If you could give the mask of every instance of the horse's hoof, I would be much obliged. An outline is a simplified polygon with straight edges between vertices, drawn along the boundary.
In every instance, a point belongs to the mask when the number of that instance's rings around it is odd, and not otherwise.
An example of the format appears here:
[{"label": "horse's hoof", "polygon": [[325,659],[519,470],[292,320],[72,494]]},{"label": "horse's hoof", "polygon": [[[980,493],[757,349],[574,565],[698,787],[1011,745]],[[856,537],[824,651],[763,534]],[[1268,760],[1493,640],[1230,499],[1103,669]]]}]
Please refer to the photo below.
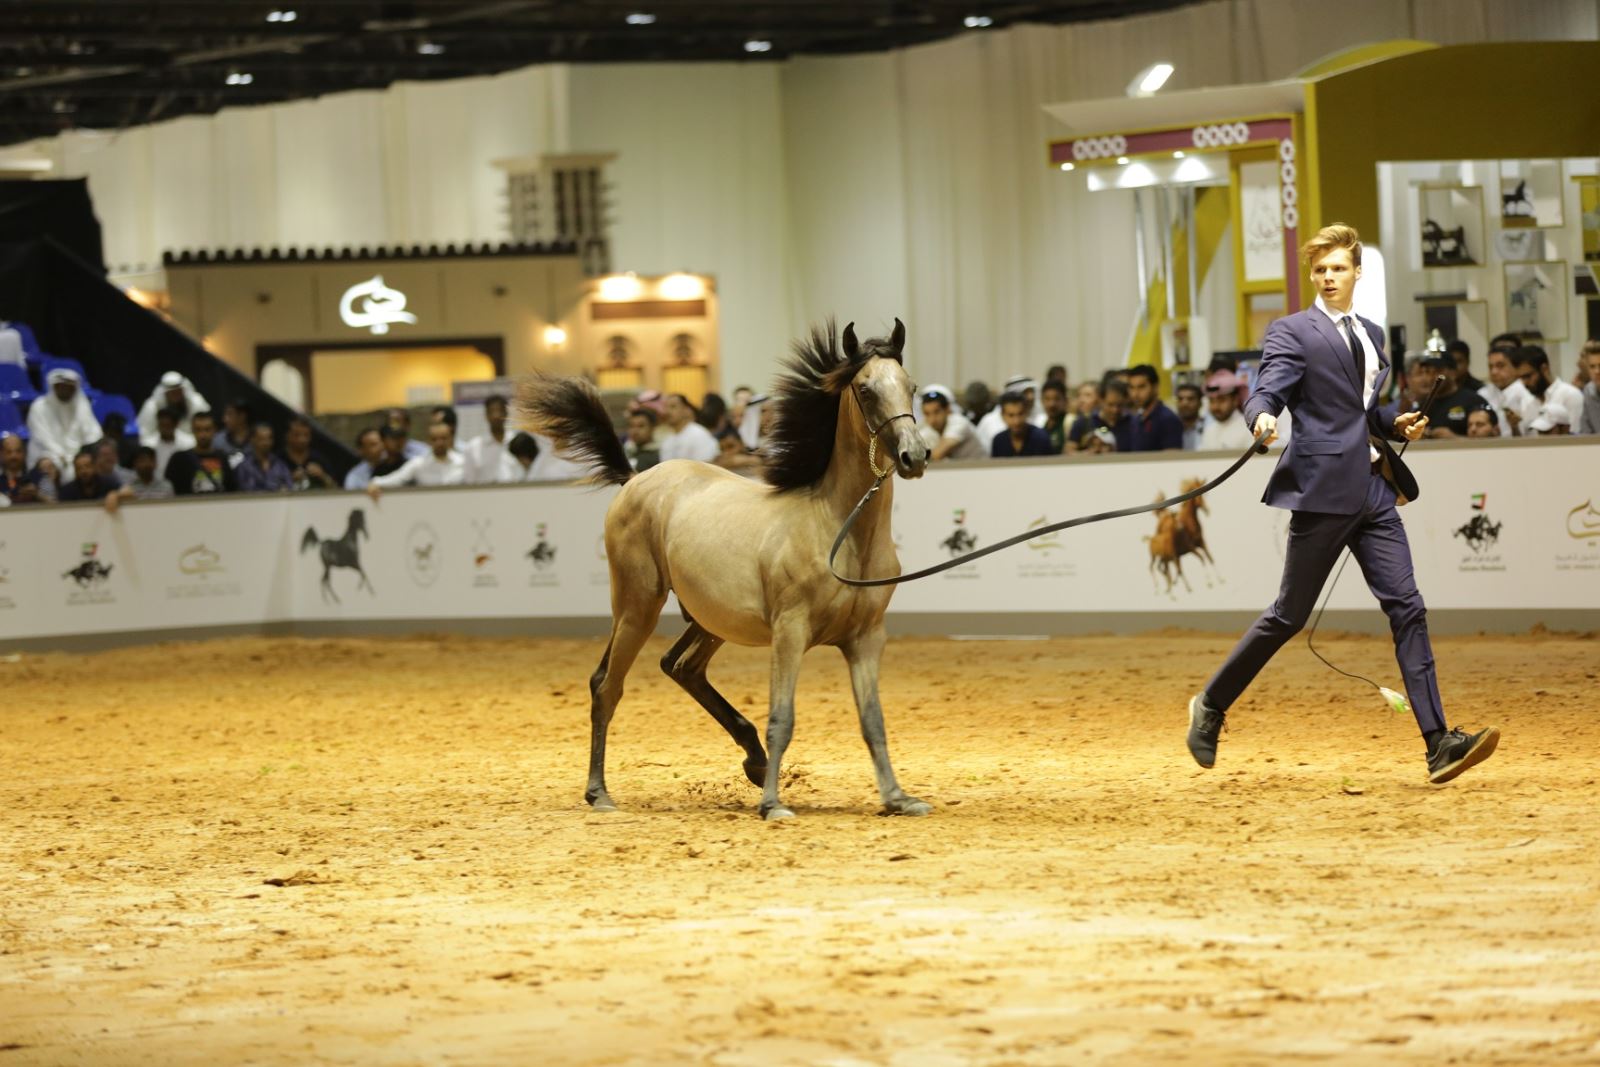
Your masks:
[{"label": "horse's hoof", "polygon": [[601,813],[614,813],[619,809],[608,795],[602,794],[600,795],[586,798],[593,811]]},{"label": "horse's hoof", "polygon": [[792,819],[796,817],[793,811],[781,805],[777,805],[763,811],[762,816],[765,821],[770,822]]},{"label": "horse's hoof", "polygon": [[887,803],[884,808],[884,813],[888,815],[925,816],[931,814],[934,809],[932,804],[914,797],[907,796]]},{"label": "horse's hoof", "polygon": [[768,765],[764,760],[759,762],[751,758],[747,758],[742,765],[745,773],[749,781],[756,786],[764,788]]}]

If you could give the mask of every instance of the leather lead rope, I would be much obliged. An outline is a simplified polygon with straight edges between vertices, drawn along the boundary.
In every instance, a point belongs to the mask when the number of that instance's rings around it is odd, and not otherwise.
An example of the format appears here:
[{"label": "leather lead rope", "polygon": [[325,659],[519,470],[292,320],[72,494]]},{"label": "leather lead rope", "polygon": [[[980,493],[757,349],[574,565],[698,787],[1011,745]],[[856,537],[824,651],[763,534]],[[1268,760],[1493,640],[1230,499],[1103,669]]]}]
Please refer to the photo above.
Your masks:
[{"label": "leather lead rope", "polygon": [[1157,511],[1176,506],[1214,490],[1234,475],[1256,454],[1267,452],[1262,433],[1225,471],[1207,483],[1179,495],[1153,503],[1072,518],[1014,536],[992,545],[908,574],[881,578],[851,578],[839,573],[835,565],[837,555],[861,513],[893,472],[893,468],[880,474],[874,469],[877,478],[846,519],[834,541],[828,557],[828,566],[834,577],[846,585],[865,588],[897,585],[931,576],[1039,537],[1084,525]]}]

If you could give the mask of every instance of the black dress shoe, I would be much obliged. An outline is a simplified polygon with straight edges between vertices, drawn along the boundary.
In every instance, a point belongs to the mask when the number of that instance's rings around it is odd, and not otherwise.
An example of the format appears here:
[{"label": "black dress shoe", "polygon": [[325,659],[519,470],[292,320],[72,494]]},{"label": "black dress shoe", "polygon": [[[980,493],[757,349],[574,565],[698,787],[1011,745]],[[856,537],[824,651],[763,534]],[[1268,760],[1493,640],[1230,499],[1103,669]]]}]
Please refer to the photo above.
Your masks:
[{"label": "black dress shoe", "polygon": [[1225,713],[1211,706],[1202,692],[1194,696],[1189,703],[1189,728],[1187,736],[1188,749],[1200,767],[1209,769],[1214,766],[1219,736],[1225,724]]},{"label": "black dress shoe", "polygon": [[1470,735],[1457,727],[1441,734],[1430,748],[1427,759],[1430,783],[1441,784],[1450,781],[1466,770],[1488,758],[1496,749],[1500,735],[1498,728],[1490,727]]}]

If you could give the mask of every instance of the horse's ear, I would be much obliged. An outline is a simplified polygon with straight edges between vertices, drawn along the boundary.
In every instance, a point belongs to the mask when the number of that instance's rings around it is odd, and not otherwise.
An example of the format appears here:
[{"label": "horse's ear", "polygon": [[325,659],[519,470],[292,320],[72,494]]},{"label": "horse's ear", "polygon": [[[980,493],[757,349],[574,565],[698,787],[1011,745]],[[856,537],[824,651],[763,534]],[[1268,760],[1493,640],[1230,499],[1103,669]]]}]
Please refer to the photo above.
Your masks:
[{"label": "horse's ear", "polygon": [[848,361],[855,362],[859,355],[859,344],[853,328],[853,321],[845,327],[842,335],[843,351]]},{"label": "horse's ear", "polygon": [[906,331],[902,321],[896,318],[893,332],[890,339],[890,343],[896,359],[901,360],[905,341]]}]

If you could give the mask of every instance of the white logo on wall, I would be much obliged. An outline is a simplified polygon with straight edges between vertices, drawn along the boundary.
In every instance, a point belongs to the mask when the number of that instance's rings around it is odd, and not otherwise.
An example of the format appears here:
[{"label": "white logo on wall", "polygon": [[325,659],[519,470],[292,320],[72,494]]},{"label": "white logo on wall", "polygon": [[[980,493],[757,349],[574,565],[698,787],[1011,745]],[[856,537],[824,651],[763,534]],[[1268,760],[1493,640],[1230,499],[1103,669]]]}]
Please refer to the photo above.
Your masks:
[{"label": "white logo on wall", "polygon": [[346,325],[356,329],[367,328],[376,336],[388,333],[390,325],[399,323],[416,324],[416,316],[406,310],[407,299],[404,293],[386,286],[380,274],[370,279],[352,286],[340,298],[340,317]]},{"label": "white logo on wall", "polygon": [[228,573],[220,554],[202,542],[182,550],[177,557],[177,569],[184,580],[166,587],[167,599],[188,599],[239,596],[242,589],[237,583],[216,577]]},{"label": "white logo on wall", "polygon": [[431,525],[424,521],[413,524],[408,533],[404,550],[404,558],[408,573],[416,585],[423,588],[431,586],[438,579],[441,563],[438,537]]}]

